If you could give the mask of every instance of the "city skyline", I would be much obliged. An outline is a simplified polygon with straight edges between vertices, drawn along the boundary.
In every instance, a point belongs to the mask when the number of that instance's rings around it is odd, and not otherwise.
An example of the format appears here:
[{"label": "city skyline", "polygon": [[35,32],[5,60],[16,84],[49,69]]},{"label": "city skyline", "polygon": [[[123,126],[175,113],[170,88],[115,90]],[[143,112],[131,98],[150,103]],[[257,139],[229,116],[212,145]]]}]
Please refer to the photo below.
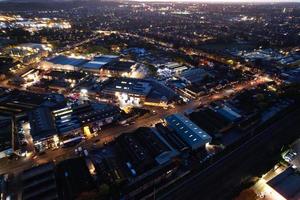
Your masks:
[{"label": "city skyline", "polygon": [[253,4],[258,3],[300,3],[300,0],[132,0],[130,1],[145,2],[170,2],[187,3],[191,2],[194,3],[255,3]]},{"label": "city skyline", "polygon": [[[300,3],[300,0],[103,0],[106,1],[110,1],[115,2],[113,1],[120,2],[166,2],[185,3],[226,3],[224,4],[231,3],[247,3],[251,4],[262,3]],[[0,2],[41,2],[43,1],[37,0],[0,0]],[[66,2],[79,1],[83,1],[81,0],[62,0],[64,1],[60,1],[61,2]],[[51,0],[50,3],[51,1],[55,2],[59,2],[59,1],[57,0]],[[85,1],[96,1],[94,0],[82,0]],[[101,0],[98,1],[101,2]]]}]

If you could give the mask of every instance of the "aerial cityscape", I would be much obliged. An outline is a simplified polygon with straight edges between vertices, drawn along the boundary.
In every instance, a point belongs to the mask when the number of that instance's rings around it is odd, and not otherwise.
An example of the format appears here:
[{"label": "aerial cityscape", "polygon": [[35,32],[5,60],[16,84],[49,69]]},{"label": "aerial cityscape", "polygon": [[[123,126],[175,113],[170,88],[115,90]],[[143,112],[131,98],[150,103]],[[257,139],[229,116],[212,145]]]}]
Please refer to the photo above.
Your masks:
[{"label": "aerial cityscape", "polygon": [[207,1],[203,2],[187,1],[57,0],[0,0],[0,200],[137,200],[142,199],[177,200],[300,200],[300,1],[271,1]]}]

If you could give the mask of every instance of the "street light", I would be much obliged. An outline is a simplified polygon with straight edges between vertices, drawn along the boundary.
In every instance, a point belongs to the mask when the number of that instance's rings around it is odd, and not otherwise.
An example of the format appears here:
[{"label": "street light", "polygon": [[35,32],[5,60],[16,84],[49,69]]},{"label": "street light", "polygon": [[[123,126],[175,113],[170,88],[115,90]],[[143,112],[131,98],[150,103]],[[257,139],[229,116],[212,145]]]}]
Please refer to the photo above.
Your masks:
[{"label": "street light", "polygon": [[88,90],[86,89],[81,89],[80,92],[81,95],[86,96],[88,92]]}]

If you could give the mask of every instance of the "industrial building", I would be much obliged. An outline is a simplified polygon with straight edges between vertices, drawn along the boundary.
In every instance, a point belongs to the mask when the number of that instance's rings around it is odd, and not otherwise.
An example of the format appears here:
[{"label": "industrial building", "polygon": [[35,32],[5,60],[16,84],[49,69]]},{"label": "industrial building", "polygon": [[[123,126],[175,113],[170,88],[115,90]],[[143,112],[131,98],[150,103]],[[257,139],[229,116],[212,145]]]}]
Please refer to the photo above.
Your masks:
[{"label": "industrial building", "polygon": [[101,56],[97,56],[93,58],[94,59],[90,61],[84,64],[83,64],[81,69],[84,71],[93,73],[94,74],[99,75],[100,71],[101,68],[109,63],[113,62],[118,60],[119,56],[111,55],[103,55]]},{"label": "industrial building", "polygon": [[195,150],[201,147],[205,146],[205,144],[210,143],[212,139],[212,137],[182,114],[177,113],[166,117],[165,121],[168,127],[171,129],[193,150]]},{"label": "industrial building", "polygon": [[129,72],[130,71],[132,66],[132,62],[124,62],[119,61],[119,56],[113,55],[106,55],[96,56],[91,60],[83,58],[71,57],[60,55],[55,57],[41,63],[41,68],[46,70],[48,69],[62,71],[82,71],[92,73],[96,75],[102,74],[103,75],[116,75],[120,73],[120,74],[124,72]]},{"label": "industrial building", "polygon": [[163,65],[164,66],[169,69],[173,71],[174,73],[174,74],[178,75],[182,72],[188,69],[188,67],[179,63],[173,62],[169,62]]},{"label": "industrial building", "polygon": [[159,123],[155,125],[156,130],[157,130],[164,139],[174,148],[180,152],[182,152],[189,149],[186,143],[182,141],[179,136],[175,134],[166,127],[161,123]]},{"label": "industrial building", "polygon": [[[21,91],[14,90],[12,91],[8,91],[0,95],[0,130],[0,157],[4,157],[10,155],[15,152],[16,153],[23,148],[25,143],[36,144],[39,146],[47,147],[51,147],[56,131],[51,121],[52,117],[49,113],[52,110],[65,105],[65,100],[64,96],[56,94],[39,94]],[[33,151],[33,145],[29,145],[32,147]]]},{"label": "industrial building", "polygon": [[91,199],[87,198],[80,197],[83,193],[88,192],[92,192],[90,191],[96,190],[97,185],[96,185],[95,181],[91,175],[91,171],[89,169],[87,161],[84,157],[75,157],[77,158],[66,159],[59,163],[56,167],[56,176],[58,189],[59,199]]},{"label": "industrial building", "polygon": [[202,129],[211,134],[216,134],[223,133],[231,128],[233,124],[233,121],[231,121],[220,114],[215,110],[214,110],[211,108],[203,108],[196,112],[191,113],[190,116],[191,120],[196,124],[202,128]]},{"label": "industrial building", "polygon": [[56,129],[59,133],[61,137],[74,134],[75,135],[82,134],[83,132],[86,134],[90,134],[90,130],[86,128],[85,130],[82,129],[83,126],[87,126],[92,129],[94,125],[100,127],[107,124],[115,122],[119,118],[120,114],[120,110],[116,107],[111,105],[105,104],[93,103],[91,104],[86,104],[76,105],[53,111],[53,116],[55,120]]},{"label": "industrial building", "polygon": [[11,116],[14,115],[27,112],[32,110],[40,106],[43,106],[48,107],[51,109],[65,105],[66,101],[66,100],[63,95],[58,94],[54,93],[48,94],[39,94],[25,91],[13,90],[12,91],[8,91],[2,94],[2,96],[0,93],[0,111],[1,115]]},{"label": "industrial building", "polygon": [[137,105],[144,101],[146,97],[150,92],[152,88],[152,87],[149,82],[143,81],[144,80],[125,78],[114,78],[116,79],[111,79],[106,82],[102,91],[103,94],[109,97],[113,97],[114,98],[116,97],[120,99],[120,100],[129,101]]},{"label": "industrial building", "polygon": [[158,68],[157,72],[160,77],[163,78],[172,78],[173,76],[177,76],[184,71],[188,69],[188,67],[179,63],[173,62],[167,62],[167,63],[155,66]]},{"label": "industrial building", "polygon": [[148,128],[141,128],[136,131],[137,132],[124,134],[120,136],[116,139],[117,146],[119,149],[121,156],[124,161],[129,162],[128,169],[133,177],[141,174],[145,172],[153,167],[157,165],[162,165],[166,163],[171,161],[171,159],[178,155],[178,152],[165,140],[160,135],[156,130]]},{"label": "industrial building", "polygon": [[143,105],[149,106],[153,106],[168,107],[171,103],[177,99],[177,96],[174,91],[167,87],[154,80],[139,79],[127,78],[123,77],[121,78],[112,78],[107,81],[103,85],[101,92],[102,95],[107,98],[110,98],[119,102],[121,106],[124,105],[136,106],[137,107]]},{"label": "industrial building", "polygon": [[81,69],[82,65],[88,62],[89,60],[81,58],[76,58],[60,55],[45,61],[41,62],[41,64],[40,65],[42,69],[46,70],[53,69],[51,70],[69,71],[76,71]]},{"label": "industrial building", "polygon": [[190,68],[190,69],[183,71],[180,75],[181,78],[187,82],[187,83],[192,84],[202,81],[204,78],[205,77],[210,75],[206,70],[199,68]]},{"label": "industrial building", "polygon": [[294,170],[291,166],[269,181],[267,182],[266,191],[267,192],[274,197],[279,200],[296,200],[300,199],[300,176],[298,172]]},{"label": "industrial building", "polygon": [[36,148],[41,149],[53,148],[57,146],[58,141],[57,137],[57,133],[51,113],[48,107],[40,107],[28,113],[28,115],[30,126],[30,134],[33,140],[33,142]]},{"label": "industrial building", "polygon": [[178,151],[173,148],[155,129],[147,128],[141,128],[133,133],[124,134],[117,139],[117,147],[120,153],[120,157],[125,167],[125,173],[129,174],[128,182],[123,189],[125,193],[128,193],[128,196],[134,198],[139,198],[139,194],[142,193],[153,186],[155,184],[168,181],[176,171],[178,166],[173,162],[175,158],[179,155]]},{"label": "industrial building", "polygon": [[76,157],[78,158],[68,159],[63,161],[55,164],[51,162],[34,167],[29,169],[22,172],[20,176],[21,182],[22,180],[21,192],[17,194],[19,199],[28,200],[34,200],[47,199],[51,200],[68,199],[77,199],[83,193],[95,189],[96,185],[91,175],[85,159],[81,157]]},{"label": "industrial building", "polygon": [[76,71],[60,71],[54,70],[47,73],[44,73],[37,87],[38,88],[42,88],[51,89],[52,91],[56,91],[60,93],[62,93],[70,89],[71,88],[73,88],[88,76],[84,73],[83,73]]},{"label": "industrial building", "polygon": [[223,105],[216,107],[215,109],[218,113],[219,114],[221,115],[228,120],[232,122],[235,122],[242,118],[242,116],[237,109],[232,106],[228,104],[227,106],[227,104],[223,104]]},{"label": "industrial building", "polygon": [[10,155],[13,153],[12,136],[12,119],[9,117],[0,116],[0,158],[2,158]]},{"label": "industrial building", "polygon": [[52,49],[51,45],[46,44],[32,43],[22,43],[24,44],[20,44],[10,49],[10,55],[14,57],[20,57],[29,56],[34,54],[36,55],[39,53],[45,53],[43,54],[47,55],[47,52],[51,52],[52,50]]},{"label": "industrial building", "polygon": [[131,61],[122,61],[118,60],[120,61],[116,61],[108,63],[102,66],[100,70],[100,74],[101,76],[114,77],[130,77],[131,74],[136,70],[137,66],[137,65],[135,62]]},{"label": "industrial building", "polygon": [[22,184],[23,190],[22,189],[21,199],[25,200],[38,199],[52,199],[54,200],[59,199],[57,185],[55,175],[55,167],[54,163],[49,163],[41,165],[32,168],[23,172],[21,175]]},{"label": "industrial building", "polygon": [[122,191],[129,199],[139,199],[138,195],[142,193],[156,184],[167,181],[174,175],[178,166],[175,164],[174,160],[180,153],[175,149],[153,128],[144,127],[136,130],[136,131],[129,133],[125,133],[116,138],[115,142],[101,150],[97,150],[92,153],[91,158],[99,175],[99,179],[108,184],[120,183]]}]

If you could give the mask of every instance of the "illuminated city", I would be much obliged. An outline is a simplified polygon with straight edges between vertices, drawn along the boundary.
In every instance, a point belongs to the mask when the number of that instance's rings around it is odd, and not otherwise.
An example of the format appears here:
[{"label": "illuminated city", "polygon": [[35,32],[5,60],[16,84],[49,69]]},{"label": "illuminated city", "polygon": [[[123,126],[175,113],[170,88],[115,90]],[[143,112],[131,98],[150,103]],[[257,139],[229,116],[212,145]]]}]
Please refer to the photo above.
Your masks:
[{"label": "illuminated city", "polygon": [[114,199],[135,200],[143,199],[214,200],[300,200],[300,5],[300,1],[221,1],[217,0],[197,1],[147,0],[143,1],[85,0],[0,0],[0,200],[73,200]]}]

